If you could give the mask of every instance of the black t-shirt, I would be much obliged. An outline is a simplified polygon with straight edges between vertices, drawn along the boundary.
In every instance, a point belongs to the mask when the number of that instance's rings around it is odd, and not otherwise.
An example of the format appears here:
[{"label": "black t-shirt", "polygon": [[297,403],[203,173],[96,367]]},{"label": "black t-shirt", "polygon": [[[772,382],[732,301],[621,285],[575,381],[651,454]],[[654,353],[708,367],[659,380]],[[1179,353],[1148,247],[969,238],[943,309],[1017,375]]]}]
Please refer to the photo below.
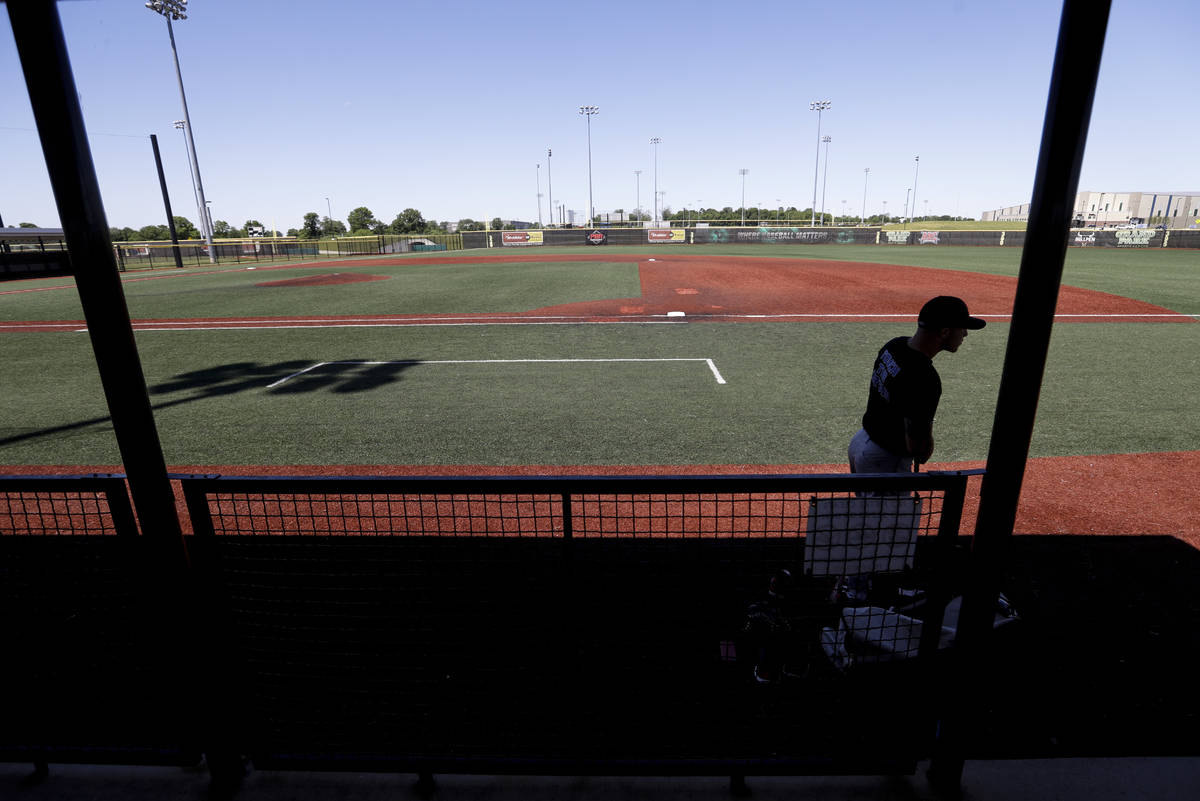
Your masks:
[{"label": "black t-shirt", "polygon": [[863,427],[873,441],[897,455],[909,455],[906,445],[904,419],[908,418],[918,425],[931,425],[939,402],[942,389],[940,379],[929,357],[907,345],[908,337],[901,336],[887,342],[877,355],[871,379],[867,409],[862,420]]}]

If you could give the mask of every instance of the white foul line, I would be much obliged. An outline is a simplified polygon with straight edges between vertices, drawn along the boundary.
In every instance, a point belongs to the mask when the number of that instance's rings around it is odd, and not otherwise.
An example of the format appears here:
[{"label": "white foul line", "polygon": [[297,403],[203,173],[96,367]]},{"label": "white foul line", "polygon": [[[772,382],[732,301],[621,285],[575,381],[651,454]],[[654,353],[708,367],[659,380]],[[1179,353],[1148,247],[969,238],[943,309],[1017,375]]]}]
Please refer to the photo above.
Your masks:
[{"label": "white foul line", "polygon": [[486,359],[464,360],[406,360],[384,361],[327,361],[319,362],[267,385],[267,389],[275,388],[294,378],[327,365],[358,365],[363,366],[449,364],[504,364],[527,363],[634,363],[657,362],[704,362],[712,373],[717,383],[723,385],[727,383],[711,358],[562,358],[560,359]]}]

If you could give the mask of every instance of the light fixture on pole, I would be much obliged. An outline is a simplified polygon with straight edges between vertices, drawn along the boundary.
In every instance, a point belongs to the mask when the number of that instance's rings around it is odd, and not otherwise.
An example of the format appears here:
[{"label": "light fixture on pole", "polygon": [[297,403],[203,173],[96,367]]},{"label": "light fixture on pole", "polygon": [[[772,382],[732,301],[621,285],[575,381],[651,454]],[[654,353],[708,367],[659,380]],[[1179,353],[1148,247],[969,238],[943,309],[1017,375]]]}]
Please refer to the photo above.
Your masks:
[{"label": "light fixture on pole", "polygon": [[640,175],[643,170],[635,170],[635,183],[636,199],[635,212],[640,218]]},{"label": "light fixture on pole", "polygon": [[914,178],[911,212],[914,217],[917,204],[917,179],[919,172],[919,155],[914,158],[915,164]]},{"label": "light fixture on pole", "polygon": [[662,141],[660,137],[653,137],[649,140],[654,150],[654,194],[655,198],[654,209],[654,224],[657,225],[659,220],[659,204],[658,206],[659,193],[657,187],[657,160],[658,146]]},{"label": "light fixture on pole", "polygon": [[198,164],[184,87],[171,21],[187,20],[187,0],[151,0],[145,3],[145,7],[163,16],[166,21],[171,45],[184,114],[185,130],[189,147],[196,188],[198,210],[200,217],[200,223],[208,249],[210,262],[215,263],[216,259],[212,244],[212,231],[206,220],[206,205],[201,176]]},{"label": "light fixture on pole", "polygon": [[741,217],[741,225],[745,227],[745,177],[749,170],[743,167],[739,172],[742,177]]},{"label": "light fixture on pole", "polygon": [[816,224],[815,218],[817,201],[817,180],[819,172],[821,136],[820,131],[821,113],[831,107],[831,101],[826,100],[810,102],[810,110],[816,110],[818,114],[817,145],[816,154],[816,159],[814,169],[814,175],[813,210],[811,224],[814,228]]},{"label": "light fixture on pole", "polygon": [[548,201],[550,212],[551,222],[551,227],[553,227],[554,221],[554,208],[552,192],[551,159],[552,153],[552,149],[548,148],[547,153],[548,183]]},{"label": "light fixture on pole", "polygon": [[579,113],[584,116],[587,122],[588,164],[589,194],[589,203],[588,212],[589,226],[593,225],[594,209],[592,189],[592,167],[591,154],[590,131],[590,118],[599,111],[598,106],[579,106]]},{"label": "light fixture on pole", "polygon": [[826,146],[824,174],[822,180],[821,205],[822,219],[822,225],[824,225],[825,202],[827,181],[829,146],[831,141],[831,137],[827,135],[822,140]]},{"label": "light fixture on pole", "polygon": [[867,186],[867,180],[869,176],[870,167],[864,168],[864,187],[863,210],[861,220],[861,224],[865,226],[866,222],[865,213],[866,208]]}]

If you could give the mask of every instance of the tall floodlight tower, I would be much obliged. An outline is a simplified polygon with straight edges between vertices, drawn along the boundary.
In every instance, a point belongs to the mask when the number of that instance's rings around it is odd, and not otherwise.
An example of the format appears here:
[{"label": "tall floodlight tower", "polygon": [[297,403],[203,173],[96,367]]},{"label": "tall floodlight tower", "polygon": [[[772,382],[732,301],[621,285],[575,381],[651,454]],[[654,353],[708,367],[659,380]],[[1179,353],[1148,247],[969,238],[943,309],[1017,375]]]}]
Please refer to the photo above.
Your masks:
[{"label": "tall floodlight tower", "polygon": [[587,122],[588,171],[589,193],[589,203],[588,212],[589,226],[593,224],[594,213],[594,209],[592,189],[592,167],[590,133],[590,117],[597,114],[599,110],[597,106],[579,106],[579,113],[584,116]]},{"label": "tall floodlight tower", "polygon": [[810,102],[810,110],[814,110],[818,112],[817,144],[816,153],[816,159],[814,169],[814,185],[812,209],[813,209],[811,224],[814,228],[816,224],[817,190],[817,182],[819,171],[821,135],[820,132],[821,114],[824,110],[828,110],[831,106],[831,101],[826,100]]},{"label": "tall floodlight tower", "polygon": [[864,168],[864,188],[863,209],[861,219],[861,224],[865,226],[865,216],[867,192],[867,182],[869,175],[870,168]]},{"label": "tall floodlight tower", "polygon": [[643,170],[635,170],[635,181],[636,203],[633,211],[640,217],[640,175]]},{"label": "tall floodlight tower", "polygon": [[743,168],[738,171],[742,178],[741,207],[741,225],[745,227],[745,177],[748,173],[748,169]]},{"label": "tall floodlight tower", "polygon": [[829,146],[831,142],[831,137],[827,135],[821,138],[826,147],[824,172],[822,180],[821,205],[822,219],[822,225],[824,225],[825,201],[826,196]]},{"label": "tall floodlight tower", "polygon": [[541,203],[542,195],[540,191],[540,162],[536,166],[537,194],[538,218],[538,223],[539,229],[543,227],[542,220],[542,207]]},{"label": "tall floodlight tower", "polygon": [[658,202],[659,196],[657,180],[657,160],[658,146],[662,141],[660,137],[654,137],[649,140],[653,147],[654,153],[653,163],[654,169],[654,192],[655,196],[654,213],[654,224],[657,225],[659,220],[659,207]]},{"label": "tall floodlight tower", "polygon": [[194,200],[199,204],[199,195],[196,188],[196,177],[191,157],[191,149],[189,139],[187,132],[187,123],[183,120],[174,120],[173,127],[181,131],[185,145],[185,152],[187,152],[189,157],[189,171],[193,188],[193,192]]},{"label": "tall floodlight tower", "polygon": [[548,148],[547,153],[548,190],[548,203],[550,211],[550,226],[553,227],[554,223],[554,208],[552,192],[551,158],[552,154],[552,149]]},{"label": "tall floodlight tower", "polygon": [[215,252],[213,248],[211,227],[207,222],[207,204],[205,200],[203,186],[197,158],[190,119],[172,25],[172,20],[178,21],[186,19],[187,0],[151,0],[144,5],[165,18],[169,35],[183,108],[185,129],[196,187],[197,207],[201,226],[208,249],[210,262],[216,263]]},{"label": "tall floodlight tower", "polygon": [[919,155],[914,158],[915,166],[912,199],[912,204],[911,208],[912,216],[915,216],[915,213],[917,205],[917,177],[919,173]]}]

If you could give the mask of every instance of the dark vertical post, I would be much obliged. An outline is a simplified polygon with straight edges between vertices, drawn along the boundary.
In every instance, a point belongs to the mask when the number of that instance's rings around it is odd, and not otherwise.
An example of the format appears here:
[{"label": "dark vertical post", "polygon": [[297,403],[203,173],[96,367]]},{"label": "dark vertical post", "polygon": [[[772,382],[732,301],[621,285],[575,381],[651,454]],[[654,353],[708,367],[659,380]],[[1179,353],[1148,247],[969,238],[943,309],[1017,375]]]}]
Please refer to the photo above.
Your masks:
[{"label": "dark vertical post", "polygon": [[184,566],[186,558],[181,530],[121,284],[56,5],[50,1],[9,3],[7,9],[50,177],[110,415],[142,531],[160,554],[159,567]]},{"label": "dark vertical post", "polygon": [[959,703],[942,723],[938,753],[931,768],[931,778],[944,791],[956,792],[961,779],[966,732],[972,714],[981,708],[974,694],[986,691],[982,683],[966,684],[984,669],[983,650],[992,627],[1001,571],[1011,540],[1047,357],[1074,205],[1110,9],[1110,0],[1065,0],[1050,84],[1031,207],[1008,340],[971,555],[971,573],[959,623],[957,642],[963,656]]},{"label": "dark vertical post", "polygon": [[173,246],[172,250],[177,268],[182,269],[183,265],[179,247],[178,238],[171,208],[167,186],[163,169],[156,134],[151,134],[150,136],[165,209],[167,222]]}]

